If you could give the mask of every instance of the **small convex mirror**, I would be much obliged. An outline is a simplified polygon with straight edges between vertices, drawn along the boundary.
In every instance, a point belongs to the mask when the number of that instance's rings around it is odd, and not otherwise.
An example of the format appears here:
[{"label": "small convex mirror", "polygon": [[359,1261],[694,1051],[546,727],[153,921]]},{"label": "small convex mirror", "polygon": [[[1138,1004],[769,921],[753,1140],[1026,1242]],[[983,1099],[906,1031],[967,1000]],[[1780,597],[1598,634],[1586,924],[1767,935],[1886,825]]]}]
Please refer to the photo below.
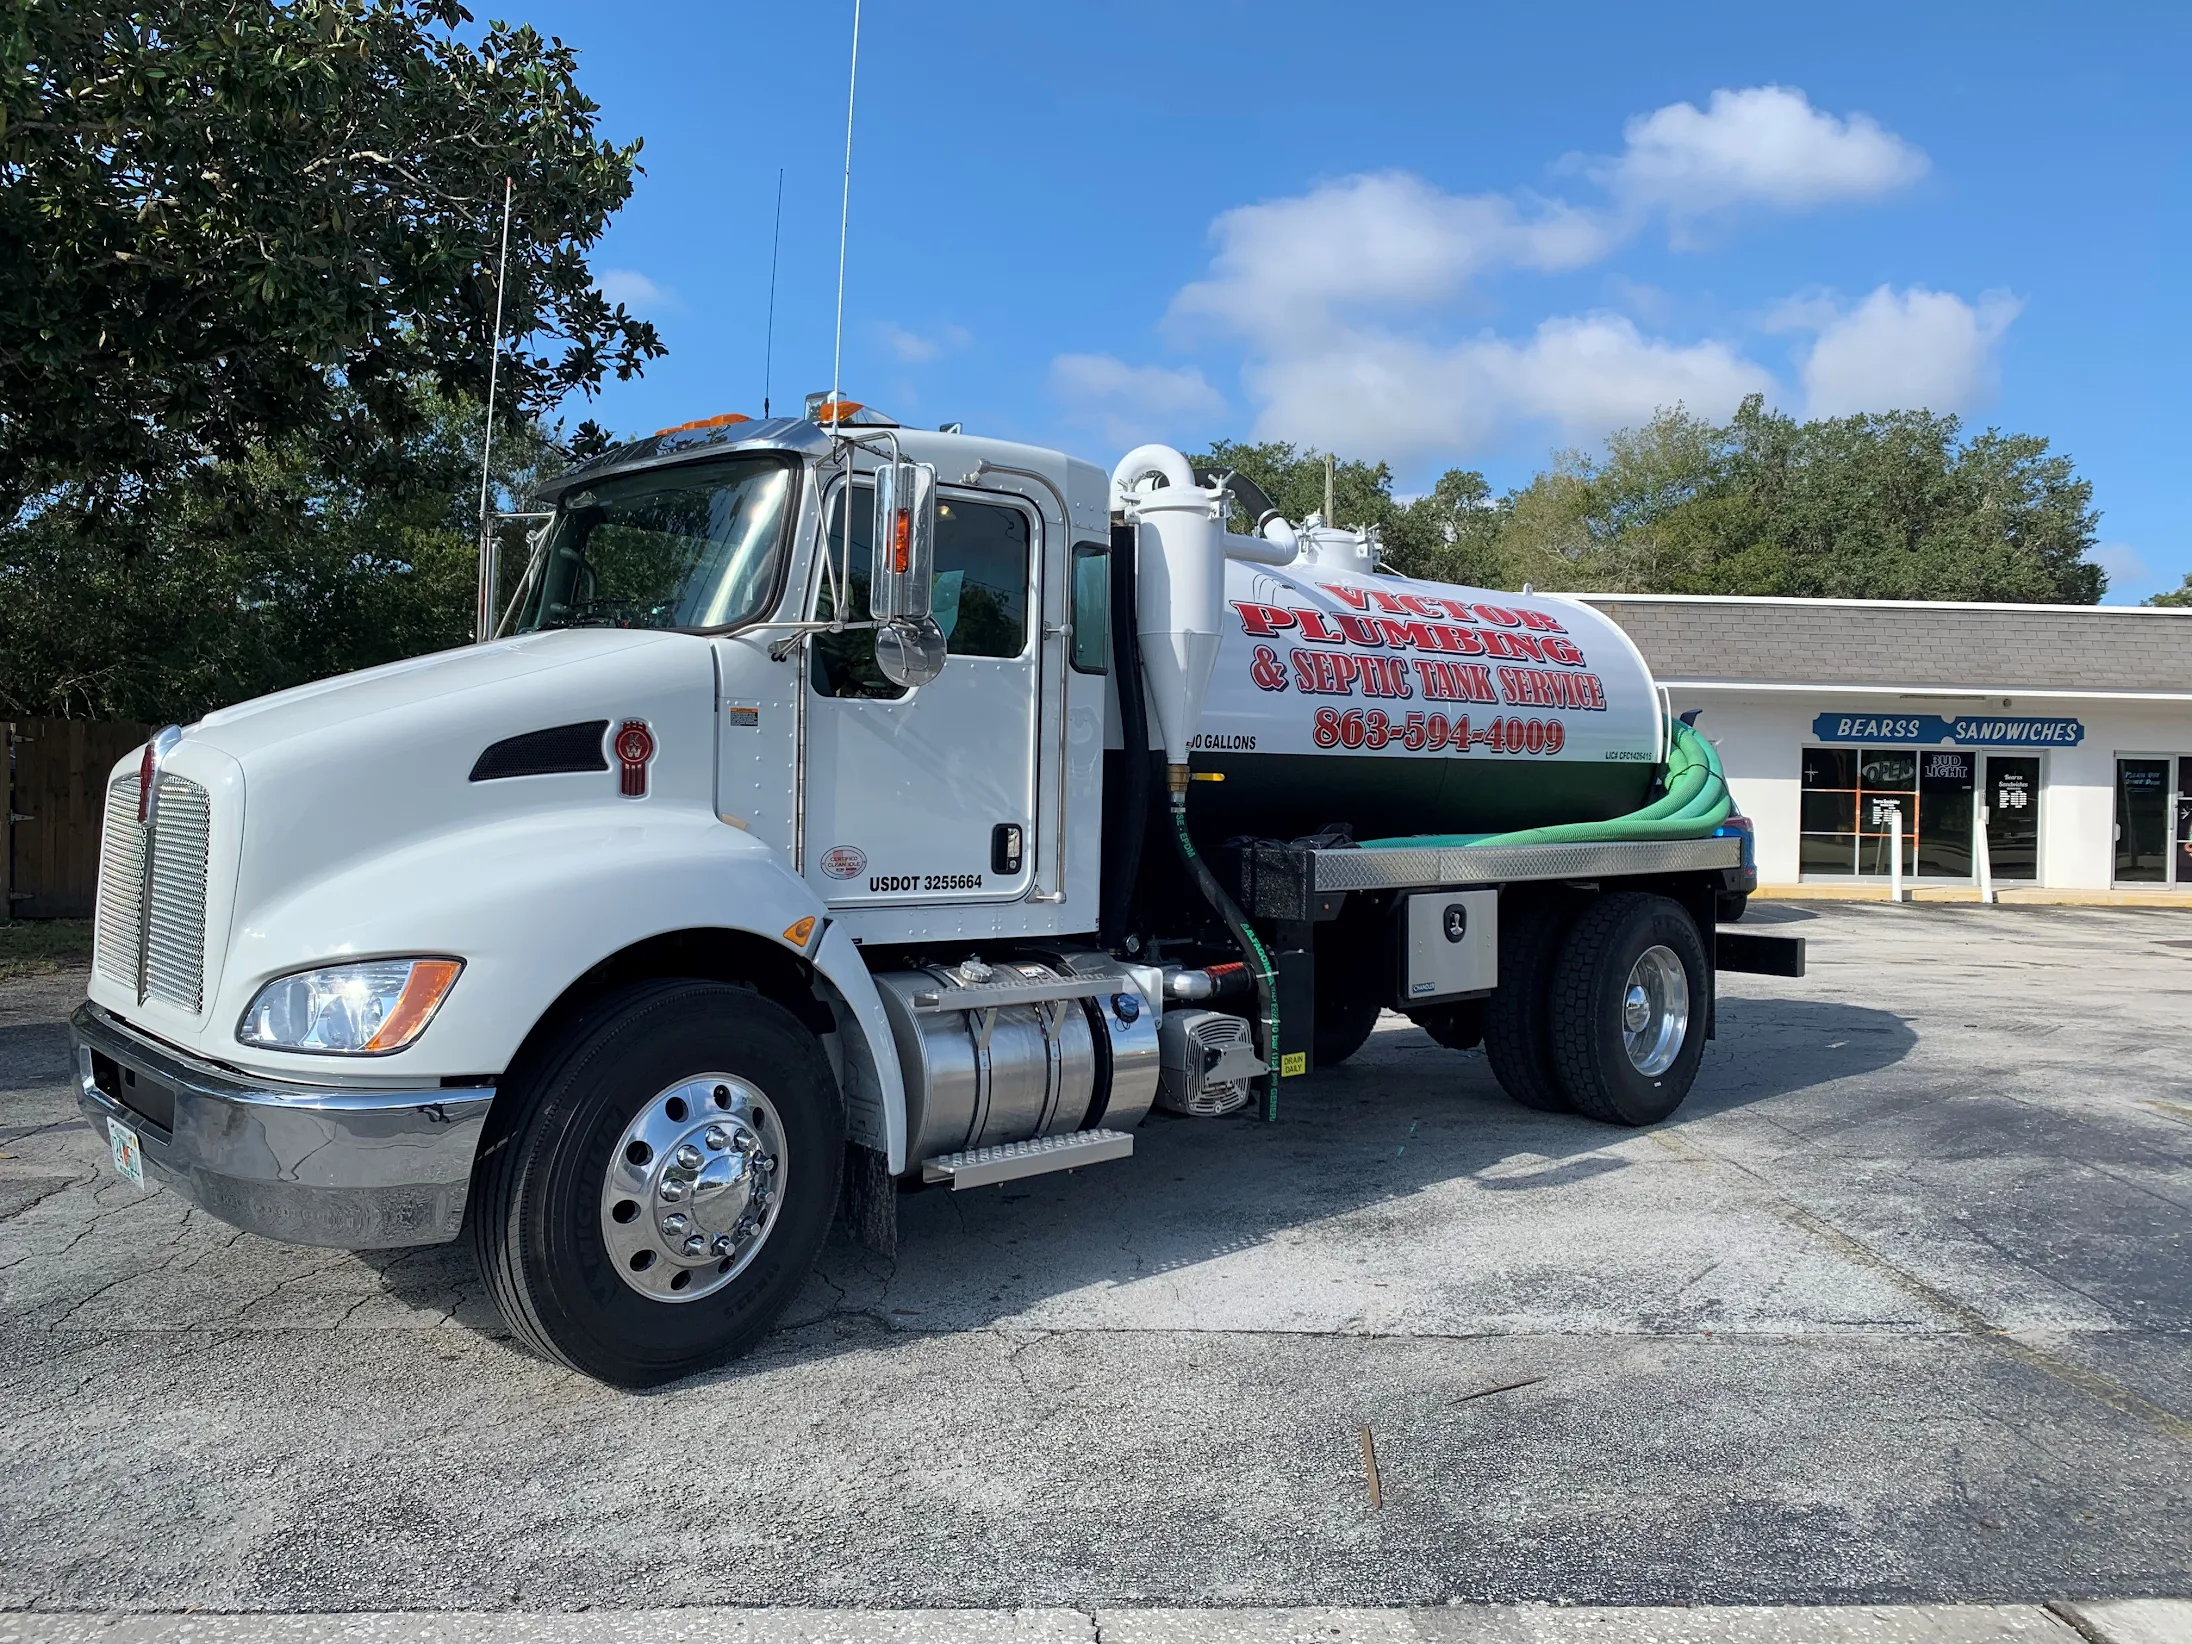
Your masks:
[{"label": "small convex mirror", "polygon": [[910,686],[927,683],[941,672],[946,656],[946,638],[931,614],[936,526],[935,470],[931,465],[897,461],[879,466],[875,478],[876,505],[869,587],[869,612],[876,621],[876,656],[878,667],[895,685]]}]

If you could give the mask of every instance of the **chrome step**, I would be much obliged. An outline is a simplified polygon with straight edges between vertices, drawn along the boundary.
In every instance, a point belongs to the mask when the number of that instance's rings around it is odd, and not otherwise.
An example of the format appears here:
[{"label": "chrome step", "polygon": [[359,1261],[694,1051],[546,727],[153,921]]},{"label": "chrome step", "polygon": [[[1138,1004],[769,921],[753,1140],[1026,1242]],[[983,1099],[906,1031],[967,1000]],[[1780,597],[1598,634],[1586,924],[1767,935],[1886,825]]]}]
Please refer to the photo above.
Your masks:
[{"label": "chrome step", "polygon": [[1100,1130],[1074,1132],[946,1154],[922,1162],[922,1178],[927,1183],[948,1182],[954,1191],[1129,1157],[1133,1150],[1133,1137],[1127,1132]]}]

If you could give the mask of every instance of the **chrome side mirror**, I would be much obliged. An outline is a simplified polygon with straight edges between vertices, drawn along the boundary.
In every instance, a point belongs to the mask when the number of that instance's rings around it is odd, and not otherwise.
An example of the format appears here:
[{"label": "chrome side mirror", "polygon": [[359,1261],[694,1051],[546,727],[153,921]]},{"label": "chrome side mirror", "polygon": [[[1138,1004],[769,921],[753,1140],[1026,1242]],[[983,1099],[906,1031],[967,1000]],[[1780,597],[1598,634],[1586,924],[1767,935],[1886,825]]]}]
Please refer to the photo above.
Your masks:
[{"label": "chrome side mirror", "polygon": [[931,614],[937,513],[934,467],[926,464],[902,461],[883,464],[875,474],[875,515],[869,585],[869,608],[876,627],[876,661],[884,676],[901,687],[925,684],[942,672],[947,649],[945,636]]}]

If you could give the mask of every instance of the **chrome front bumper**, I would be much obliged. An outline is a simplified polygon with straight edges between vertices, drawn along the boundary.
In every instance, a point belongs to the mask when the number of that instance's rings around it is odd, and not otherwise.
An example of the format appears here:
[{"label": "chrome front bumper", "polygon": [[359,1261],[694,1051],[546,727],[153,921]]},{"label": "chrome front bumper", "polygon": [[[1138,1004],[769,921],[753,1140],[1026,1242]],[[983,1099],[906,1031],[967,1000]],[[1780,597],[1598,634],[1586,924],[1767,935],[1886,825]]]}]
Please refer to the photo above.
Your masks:
[{"label": "chrome front bumper", "polygon": [[71,1019],[80,1108],[102,1137],[113,1118],[136,1131],[145,1163],[161,1181],[224,1222],[288,1243],[354,1249],[447,1243],[460,1233],[472,1169],[493,1091],[488,1087],[376,1090],[255,1080],[185,1054],[132,1028],[96,1004],[86,1002]]}]

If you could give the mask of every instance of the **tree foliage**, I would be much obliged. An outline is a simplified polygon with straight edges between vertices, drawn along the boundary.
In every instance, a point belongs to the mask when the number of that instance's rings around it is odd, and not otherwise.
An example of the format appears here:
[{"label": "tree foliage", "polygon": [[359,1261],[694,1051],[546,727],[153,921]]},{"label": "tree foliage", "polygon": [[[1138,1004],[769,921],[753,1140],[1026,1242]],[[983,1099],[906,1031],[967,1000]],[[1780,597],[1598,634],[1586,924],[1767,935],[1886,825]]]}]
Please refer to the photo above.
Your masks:
[{"label": "tree foliage", "polygon": [[[333,437],[296,435],[235,460],[204,463],[123,511],[101,509],[82,488],[66,488],[36,515],[0,531],[0,712],[184,723],[213,708],[349,670],[462,644],[471,634],[475,594],[479,406],[437,399],[416,389],[402,440],[388,439],[360,407],[338,405]],[[497,489],[521,491],[532,474],[568,459],[536,431],[523,430],[497,444]],[[521,556],[505,548],[505,571],[514,572]]]},{"label": "tree foliage", "polygon": [[526,27],[489,26],[474,46],[453,32],[470,17],[455,0],[14,0],[0,43],[0,241],[15,249],[0,264],[0,519],[62,487],[77,506],[125,502],[211,457],[242,464],[294,437],[366,423],[401,448],[419,433],[421,381],[443,401],[483,398],[491,344],[504,176],[516,182],[505,308],[501,385],[513,426],[664,351],[651,326],[602,298],[584,258],[630,190],[638,142],[618,148],[595,137],[596,105],[577,89],[573,50]]},{"label": "tree foliage", "polygon": [[[1600,455],[1566,452],[1526,486],[1494,501],[1480,473],[1450,469],[1425,496],[1398,501],[1385,464],[1340,463],[1337,511],[1344,522],[1379,526],[1389,564],[1412,575],[1492,586],[1535,585],[1566,590],[2092,603],[2106,590],[2105,573],[2087,557],[2096,540],[2091,485],[2041,437],[1987,431],[1967,437],[1956,418],[1917,410],[1802,422],[1766,409],[1755,395],[1723,426],[1674,409],[1610,437]],[[1322,506],[1323,456],[1284,445],[1219,445],[1197,463],[1248,472],[1292,518]]]}]

